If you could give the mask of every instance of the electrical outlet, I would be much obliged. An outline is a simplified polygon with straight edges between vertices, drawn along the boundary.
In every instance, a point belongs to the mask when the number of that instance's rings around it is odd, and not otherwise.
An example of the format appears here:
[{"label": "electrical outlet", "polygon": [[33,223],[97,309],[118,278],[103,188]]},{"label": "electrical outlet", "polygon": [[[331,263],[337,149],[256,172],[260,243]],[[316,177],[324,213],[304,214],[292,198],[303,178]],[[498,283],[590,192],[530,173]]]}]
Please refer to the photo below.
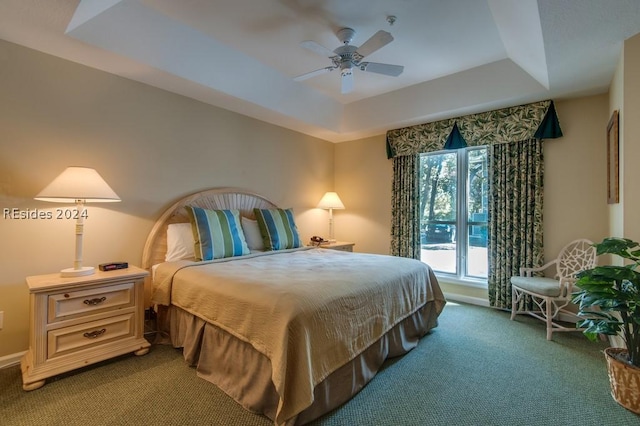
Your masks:
[{"label": "electrical outlet", "polygon": [[4,311],[0,311],[0,330],[4,329],[3,328]]}]

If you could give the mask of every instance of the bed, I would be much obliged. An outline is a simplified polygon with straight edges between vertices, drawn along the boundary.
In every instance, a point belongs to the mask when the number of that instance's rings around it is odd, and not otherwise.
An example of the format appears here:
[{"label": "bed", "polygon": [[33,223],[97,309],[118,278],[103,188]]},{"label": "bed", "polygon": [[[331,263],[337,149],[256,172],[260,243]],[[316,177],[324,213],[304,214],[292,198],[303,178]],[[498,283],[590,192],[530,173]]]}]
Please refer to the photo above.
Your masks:
[{"label": "bed", "polygon": [[[201,191],[178,200],[161,215],[149,234],[143,253],[143,266],[152,272],[153,302],[158,312],[159,327],[172,345],[183,350],[185,360],[195,367],[198,375],[218,386],[246,409],[269,417],[277,425],[305,424],[334,409],[350,399],[370,381],[387,358],[403,355],[416,346],[419,340],[437,325],[437,318],[446,303],[436,278],[428,266],[419,261],[391,256],[346,252],[305,246],[300,240],[291,209],[281,209],[263,197],[243,190],[224,188]],[[196,256],[176,249],[176,231],[192,230],[190,243],[195,238]],[[220,223],[224,223],[225,240],[234,242],[209,244],[201,235],[215,239]],[[216,255],[211,245],[235,247]],[[269,229],[281,218],[286,231]],[[269,223],[268,215],[277,215]]]}]

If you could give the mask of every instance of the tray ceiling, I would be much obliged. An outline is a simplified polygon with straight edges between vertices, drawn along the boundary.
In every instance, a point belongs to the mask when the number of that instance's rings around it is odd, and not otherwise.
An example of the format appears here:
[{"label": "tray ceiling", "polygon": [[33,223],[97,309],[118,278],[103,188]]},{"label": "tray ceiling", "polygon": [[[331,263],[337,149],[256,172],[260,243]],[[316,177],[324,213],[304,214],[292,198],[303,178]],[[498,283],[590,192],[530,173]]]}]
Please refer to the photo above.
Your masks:
[{"label": "tray ceiling", "polygon": [[[0,37],[5,40],[141,82],[333,142],[347,141],[382,133],[389,129],[548,98],[558,99],[606,92],[611,82],[624,40],[640,32],[640,2],[636,0],[601,1],[597,0],[403,0],[233,0],[0,0]],[[354,91],[341,94],[339,70],[302,81],[294,82],[293,77],[331,65],[331,60],[302,47],[299,42],[312,40],[332,50],[341,45],[335,33],[345,26],[356,30],[352,44],[359,46],[380,29],[390,32],[395,40],[368,56],[367,61],[403,65],[404,71],[398,78],[354,69]]]}]

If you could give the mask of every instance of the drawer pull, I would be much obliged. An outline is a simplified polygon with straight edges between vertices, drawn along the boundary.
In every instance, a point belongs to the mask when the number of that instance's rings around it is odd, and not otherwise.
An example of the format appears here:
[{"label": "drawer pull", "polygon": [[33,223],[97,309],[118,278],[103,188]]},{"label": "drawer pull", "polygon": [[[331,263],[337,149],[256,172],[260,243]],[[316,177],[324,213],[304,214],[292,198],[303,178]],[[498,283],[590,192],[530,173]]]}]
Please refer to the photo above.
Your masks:
[{"label": "drawer pull", "polygon": [[106,332],[106,329],[104,327],[103,329],[94,331],[89,333],[89,332],[83,334],[84,337],[86,338],[93,339],[98,337],[102,335]]},{"label": "drawer pull", "polygon": [[100,298],[89,299],[85,299],[83,303],[89,305],[97,305],[105,301],[107,299],[104,296]]}]

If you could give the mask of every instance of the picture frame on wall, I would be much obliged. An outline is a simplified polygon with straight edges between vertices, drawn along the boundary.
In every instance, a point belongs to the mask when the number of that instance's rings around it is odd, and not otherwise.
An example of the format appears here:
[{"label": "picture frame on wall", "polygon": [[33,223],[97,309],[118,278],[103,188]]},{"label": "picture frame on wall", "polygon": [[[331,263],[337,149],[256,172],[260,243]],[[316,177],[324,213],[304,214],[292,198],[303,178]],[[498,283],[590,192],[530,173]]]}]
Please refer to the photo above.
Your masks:
[{"label": "picture frame on wall", "polygon": [[618,119],[619,114],[618,110],[614,110],[607,126],[607,192],[608,204],[614,204],[619,202],[619,129]]}]

